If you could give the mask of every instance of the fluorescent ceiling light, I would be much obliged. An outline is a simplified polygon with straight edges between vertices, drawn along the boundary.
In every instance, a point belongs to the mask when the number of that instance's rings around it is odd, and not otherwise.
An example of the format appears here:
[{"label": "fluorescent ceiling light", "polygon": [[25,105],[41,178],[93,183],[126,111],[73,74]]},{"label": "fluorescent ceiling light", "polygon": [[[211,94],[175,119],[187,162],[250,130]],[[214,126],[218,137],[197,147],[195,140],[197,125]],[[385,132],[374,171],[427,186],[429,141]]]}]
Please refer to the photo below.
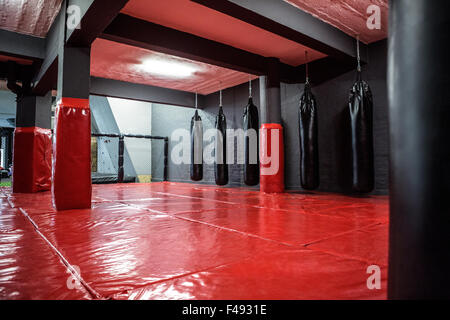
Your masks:
[{"label": "fluorescent ceiling light", "polygon": [[198,70],[190,64],[177,61],[169,60],[164,60],[155,58],[151,58],[144,61],[141,66],[143,70],[149,73],[171,77],[182,78],[190,77],[194,73]]}]

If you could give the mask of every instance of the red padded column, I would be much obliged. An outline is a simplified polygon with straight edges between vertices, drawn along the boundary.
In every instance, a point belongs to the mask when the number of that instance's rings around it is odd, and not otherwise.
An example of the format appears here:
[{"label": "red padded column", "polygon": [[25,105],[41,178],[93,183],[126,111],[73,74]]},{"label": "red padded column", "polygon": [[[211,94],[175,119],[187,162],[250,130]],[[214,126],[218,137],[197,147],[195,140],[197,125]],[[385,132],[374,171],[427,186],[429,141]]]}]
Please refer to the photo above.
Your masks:
[{"label": "red padded column", "polygon": [[51,184],[51,171],[52,155],[51,130],[37,127],[19,127],[15,129],[14,136],[13,159],[13,193],[32,193],[50,190]]},{"label": "red padded column", "polygon": [[270,193],[280,193],[284,192],[284,154],[283,131],[283,127],[279,124],[271,123],[262,124],[260,131],[260,191]]},{"label": "red padded column", "polygon": [[88,99],[62,98],[59,102],[56,110],[55,133],[54,139],[53,184],[52,188],[54,205],[57,210],[62,210],[86,208],[91,208],[91,192],[92,194],[91,179],[90,147],[91,141],[91,118]]}]

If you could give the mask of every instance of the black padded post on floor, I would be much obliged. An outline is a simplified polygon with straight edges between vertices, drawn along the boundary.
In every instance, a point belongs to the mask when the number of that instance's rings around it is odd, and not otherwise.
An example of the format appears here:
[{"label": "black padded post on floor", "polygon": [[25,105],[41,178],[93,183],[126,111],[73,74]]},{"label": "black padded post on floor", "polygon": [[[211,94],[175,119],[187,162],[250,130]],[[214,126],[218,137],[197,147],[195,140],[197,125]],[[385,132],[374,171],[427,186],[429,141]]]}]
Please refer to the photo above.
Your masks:
[{"label": "black padded post on floor", "polygon": [[259,77],[260,95],[260,124],[269,123],[274,123],[281,124],[281,97],[280,80],[279,63],[279,59],[275,58],[266,58],[267,75]]},{"label": "black padded post on floor", "polygon": [[449,75],[450,67],[449,51],[450,33],[450,20],[448,0],[391,0],[389,6],[390,10],[388,72],[390,131],[390,232],[388,296],[391,299],[425,299],[450,298],[450,145],[450,79]]},{"label": "black padded post on floor", "polygon": [[118,153],[119,151],[118,158],[118,183],[123,183],[124,181],[124,151],[125,149],[124,136],[122,133],[120,136],[119,134],[119,138]]}]

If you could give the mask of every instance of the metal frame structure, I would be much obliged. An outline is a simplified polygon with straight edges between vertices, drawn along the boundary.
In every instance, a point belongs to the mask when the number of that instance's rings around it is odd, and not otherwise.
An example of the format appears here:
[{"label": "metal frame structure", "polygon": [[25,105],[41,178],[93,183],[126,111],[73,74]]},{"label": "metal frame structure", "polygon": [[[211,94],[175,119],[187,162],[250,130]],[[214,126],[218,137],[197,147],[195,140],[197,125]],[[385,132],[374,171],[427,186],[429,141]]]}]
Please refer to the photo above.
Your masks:
[{"label": "metal frame structure", "polygon": [[125,148],[124,139],[125,137],[132,138],[146,139],[155,140],[164,140],[164,168],[163,181],[168,181],[168,159],[169,141],[168,137],[157,136],[145,135],[121,134],[92,133],[91,136],[94,137],[104,137],[117,138],[119,139],[118,158],[118,183],[124,183],[124,152]]}]

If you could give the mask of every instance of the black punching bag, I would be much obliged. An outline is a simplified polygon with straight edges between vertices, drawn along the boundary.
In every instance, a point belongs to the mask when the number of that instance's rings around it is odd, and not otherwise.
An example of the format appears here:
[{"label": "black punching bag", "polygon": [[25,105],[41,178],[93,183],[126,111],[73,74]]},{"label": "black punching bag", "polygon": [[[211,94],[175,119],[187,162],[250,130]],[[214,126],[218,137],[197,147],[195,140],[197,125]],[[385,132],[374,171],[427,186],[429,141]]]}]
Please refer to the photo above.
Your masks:
[{"label": "black punching bag", "polygon": [[450,30],[449,0],[390,0],[389,7],[388,84],[390,147],[390,197],[388,295],[388,299],[437,300],[450,299],[450,256],[449,252],[450,236],[450,143],[450,61],[449,56]]},{"label": "black punching bag", "polygon": [[318,143],[318,130],[317,107],[316,101],[314,96],[312,93],[309,81],[307,80],[305,84],[304,92],[300,100],[299,115],[300,156],[300,165],[301,185],[303,189],[311,190],[316,189],[319,185],[319,166]]},{"label": "black punching bag", "polygon": [[350,92],[349,101],[350,120],[351,124],[352,148],[352,188],[354,192],[367,193],[372,191],[374,187],[374,171],[373,148],[373,105],[372,94],[369,85],[361,79],[361,72],[358,66],[357,79]]},{"label": "black punching bag", "polygon": [[258,162],[258,134],[259,124],[258,111],[257,107],[253,103],[252,97],[250,97],[247,105],[244,109],[243,119],[244,141],[244,181],[246,185],[253,186],[259,184],[259,170],[260,170]]},{"label": "black punching bag", "polygon": [[228,182],[228,166],[226,163],[227,154],[226,151],[226,120],[225,116],[223,112],[222,106],[219,107],[219,112],[216,118],[215,126],[217,133],[215,140],[215,161],[214,165],[215,173],[215,181],[217,185],[226,185]]},{"label": "black punching bag", "polygon": [[190,135],[191,133],[191,155],[190,176],[192,181],[198,181],[202,180],[203,176],[203,130],[201,117],[198,114],[198,110],[196,110],[194,115],[191,120]]}]

